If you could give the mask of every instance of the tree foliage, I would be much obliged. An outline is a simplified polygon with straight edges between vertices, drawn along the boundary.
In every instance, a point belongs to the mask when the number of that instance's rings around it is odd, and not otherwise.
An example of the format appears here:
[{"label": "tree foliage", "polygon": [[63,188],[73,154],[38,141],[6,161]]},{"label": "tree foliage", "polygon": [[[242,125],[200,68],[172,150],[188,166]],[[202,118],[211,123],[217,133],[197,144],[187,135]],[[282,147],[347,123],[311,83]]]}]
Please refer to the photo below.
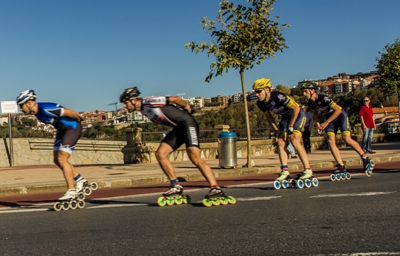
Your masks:
[{"label": "tree foliage", "polygon": [[380,58],[377,58],[378,63],[376,67],[380,73],[379,82],[382,89],[387,96],[396,95],[400,95],[400,42],[397,38],[394,43],[385,45],[383,51],[378,53],[381,55]]},{"label": "tree foliage", "polygon": [[[211,63],[209,74],[205,77],[205,82],[209,82],[213,76],[218,76],[232,68],[239,70],[243,95],[246,95],[246,88],[244,76],[244,70],[253,68],[254,64],[261,64],[264,60],[275,56],[275,52],[288,48],[282,35],[283,27],[289,27],[287,23],[280,26],[276,20],[280,18],[277,16],[271,20],[271,14],[272,6],[275,0],[246,0],[251,6],[246,6],[239,4],[236,6],[228,0],[224,0],[219,3],[221,7],[218,12],[217,21],[204,17],[200,23],[207,33],[211,31],[212,43],[208,44],[204,42],[198,43],[192,42],[186,44],[186,50],[189,49],[196,54],[200,52],[207,52],[208,56],[214,55],[215,61]],[[244,96],[244,103],[246,123],[246,128],[248,141],[247,146],[248,153],[247,160],[248,164],[250,163],[251,141],[247,99]],[[220,27],[215,26],[219,23]]]}]

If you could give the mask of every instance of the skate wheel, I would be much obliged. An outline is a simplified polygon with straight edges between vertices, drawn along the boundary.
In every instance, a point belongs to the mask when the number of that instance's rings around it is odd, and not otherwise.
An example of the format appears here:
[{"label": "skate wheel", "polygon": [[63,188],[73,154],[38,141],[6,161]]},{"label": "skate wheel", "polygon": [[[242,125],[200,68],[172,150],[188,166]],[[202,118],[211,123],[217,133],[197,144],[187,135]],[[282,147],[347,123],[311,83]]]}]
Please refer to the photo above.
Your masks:
[{"label": "skate wheel", "polygon": [[92,192],[91,188],[90,187],[86,187],[84,190],[84,194],[86,195],[90,195]]},{"label": "skate wheel", "polygon": [[65,211],[69,209],[70,205],[69,202],[63,202],[62,205],[62,210],[66,210]]},{"label": "skate wheel", "polygon": [[280,181],[276,181],[278,180],[274,181],[273,186],[274,184],[274,188],[278,190],[279,189],[281,188],[281,185]]},{"label": "skate wheel", "polygon": [[174,205],[175,201],[174,198],[168,198],[166,199],[166,203],[169,207],[170,206]]},{"label": "skate wheel", "polygon": [[58,212],[62,210],[62,206],[60,202],[56,202],[55,204],[54,202],[53,209]]},{"label": "skate wheel", "polygon": [[228,196],[227,199],[230,205],[231,204],[236,204],[236,199],[232,196]]},{"label": "skate wheel", "polygon": [[371,172],[367,169],[366,171],[365,169],[365,173],[367,177],[371,177]]},{"label": "skate wheel", "polygon": [[78,201],[77,204],[77,208],[82,209],[85,207],[85,201]]},{"label": "skate wheel", "polygon": [[167,203],[166,199],[162,196],[157,199],[157,204],[161,207],[165,206]]},{"label": "skate wheel", "polygon": [[336,179],[336,175],[335,174],[331,174],[330,177],[331,181],[335,181]]},{"label": "skate wheel", "polygon": [[92,190],[96,190],[98,188],[98,184],[96,182],[92,182],[91,184],[90,182],[90,187]]},{"label": "skate wheel", "polygon": [[312,186],[317,187],[318,187],[319,183],[318,179],[316,178],[312,178]]},{"label": "skate wheel", "polygon": [[221,205],[220,204],[220,202],[218,198],[214,198],[211,200],[212,204],[212,205],[217,206]]},{"label": "skate wheel", "polygon": [[207,207],[211,207],[213,205],[211,200],[207,199],[203,199],[202,201],[203,205]]},{"label": "skate wheel", "polygon": [[189,204],[191,200],[191,198],[188,194],[184,194],[186,195],[183,195],[183,203],[185,204]]},{"label": "skate wheel", "polygon": [[220,204],[223,205],[228,205],[229,203],[227,199],[225,198],[220,198]]},{"label": "skate wheel", "polygon": [[81,201],[83,201],[85,198],[85,194],[81,192],[81,193],[78,194],[77,199]]},{"label": "skate wheel", "polygon": [[345,176],[346,177],[344,173],[343,172],[340,176],[340,180],[345,180]]},{"label": "skate wheel", "polygon": [[284,180],[280,183],[282,184],[282,188],[286,189],[287,188],[289,187],[289,182],[286,180]]},{"label": "skate wheel", "polygon": [[304,187],[304,182],[300,179],[296,181],[296,186],[301,189]]},{"label": "skate wheel", "polygon": [[304,184],[306,188],[310,188],[312,184],[310,180],[311,179],[305,179]]},{"label": "skate wheel", "polygon": [[69,208],[73,210],[77,209],[77,202],[74,200],[73,199],[70,203]]},{"label": "skate wheel", "polygon": [[296,187],[296,180],[294,179],[290,181],[291,187]]},{"label": "skate wheel", "polygon": [[182,196],[179,196],[175,198],[175,204],[177,205],[181,205],[183,203],[183,199]]},{"label": "skate wheel", "polygon": [[351,174],[347,172],[346,175],[346,180],[350,180],[351,178]]}]

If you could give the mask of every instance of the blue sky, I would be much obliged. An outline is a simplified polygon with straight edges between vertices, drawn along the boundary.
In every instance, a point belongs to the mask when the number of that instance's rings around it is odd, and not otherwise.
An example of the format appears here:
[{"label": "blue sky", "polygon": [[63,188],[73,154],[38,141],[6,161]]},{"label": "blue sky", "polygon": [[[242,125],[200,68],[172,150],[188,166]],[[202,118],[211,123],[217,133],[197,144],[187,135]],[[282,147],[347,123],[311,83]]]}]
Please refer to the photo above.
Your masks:
[{"label": "blue sky", "polygon": [[[126,87],[138,86],[143,96],[185,93],[184,97],[201,96],[231,95],[241,91],[240,77],[237,70],[232,69],[220,77],[214,77],[210,83],[203,83],[213,59],[202,53],[197,55],[184,49],[187,42],[210,42],[210,35],[198,25],[203,16],[214,20],[219,9],[218,1],[206,0],[141,1],[125,0],[78,0],[61,1],[45,0],[1,0],[0,7],[0,101],[13,100],[23,90],[34,89],[38,95],[38,101],[52,101],[77,111],[114,110],[114,106],[107,105],[116,102],[121,91]],[[253,80],[262,77],[269,77],[274,85],[283,84],[291,87],[304,79],[320,79],[343,72],[351,73],[375,71],[376,60],[385,45],[399,39],[400,9],[400,0],[276,0],[273,15],[280,15],[279,24],[288,23],[292,26],[283,30],[283,35],[289,48],[245,73],[246,88],[250,91]],[[236,0],[232,2],[247,4],[242,0]]]}]

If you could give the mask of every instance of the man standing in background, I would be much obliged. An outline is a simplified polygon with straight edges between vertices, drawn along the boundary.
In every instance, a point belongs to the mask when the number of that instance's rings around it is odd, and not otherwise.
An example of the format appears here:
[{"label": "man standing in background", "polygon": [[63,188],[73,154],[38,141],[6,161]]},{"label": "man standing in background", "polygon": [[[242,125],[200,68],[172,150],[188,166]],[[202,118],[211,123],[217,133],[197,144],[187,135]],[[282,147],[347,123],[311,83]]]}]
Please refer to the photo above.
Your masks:
[{"label": "man standing in background", "polygon": [[361,127],[363,131],[362,147],[363,151],[367,153],[373,154],[375,153],[372,149],[372,139],[374,130],[376,130],[376,125],[373,116],[373,109],[371,105],[370,107],[370,98],[366,96],[363,101],[363,105],[360,107],[359,114],[361,121]]}]

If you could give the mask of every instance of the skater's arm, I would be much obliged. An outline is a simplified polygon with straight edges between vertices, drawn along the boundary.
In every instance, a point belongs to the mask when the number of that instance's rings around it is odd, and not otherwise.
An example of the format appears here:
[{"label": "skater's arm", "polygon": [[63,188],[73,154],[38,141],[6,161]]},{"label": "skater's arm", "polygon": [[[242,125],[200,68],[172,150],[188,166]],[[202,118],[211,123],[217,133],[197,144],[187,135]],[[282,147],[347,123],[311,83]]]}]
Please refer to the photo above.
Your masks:
[{"label": "skater's arm", "polygon": [[169,96],[169,102],[170,104],[174,104],[180,107],[185,110],[187,110],[190,114],[192,110],[191,109],[190,105],[180,97],[176,96]]},{"label": "skater's arm", "polygon": [[298,104],[292,104],[289,106],[288,107],[293,110],[292,116],[289,123],[289,127],[293,127],[298,116],[300,112],[300,108]]},{"label": "skater's arm", "polygon": [[320,128],[323,130],[333,121],[341,114],[342,110],[342,108],[338,105],[334,103],[333,102],[332,108],[334,111],[334,112],[326,121],[321,124],[320,123]]},{"label": "skater's arm", "polygon": [[64,107],[63,116],[68,117],[74,119],[78,121],[82,121],[84,118],[81,117],[78,113],[73,110],[65,108]]},{"label": "skater's arm", "polygon": [[269,111],[265,111],[264,113],[267,119],[267,120],[273,128],[275,131],[279,130],[278,126],[276,125],[275,120],[271,113]]}]

